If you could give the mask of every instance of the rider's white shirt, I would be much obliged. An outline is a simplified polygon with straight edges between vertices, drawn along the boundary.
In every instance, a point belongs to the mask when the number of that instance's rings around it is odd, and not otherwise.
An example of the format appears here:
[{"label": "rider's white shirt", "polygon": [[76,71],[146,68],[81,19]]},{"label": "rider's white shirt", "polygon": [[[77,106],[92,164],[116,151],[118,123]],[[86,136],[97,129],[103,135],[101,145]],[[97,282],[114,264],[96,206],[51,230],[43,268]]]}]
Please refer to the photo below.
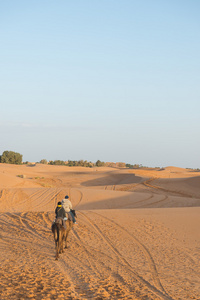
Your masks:
[{"label": "rider's white shirt", "polygon": [[72,208],[72,204],[70,200],[68,199],[63,199],[62,201],[62,205],[65,210],[65,212],[70,212],[70,211]]}]

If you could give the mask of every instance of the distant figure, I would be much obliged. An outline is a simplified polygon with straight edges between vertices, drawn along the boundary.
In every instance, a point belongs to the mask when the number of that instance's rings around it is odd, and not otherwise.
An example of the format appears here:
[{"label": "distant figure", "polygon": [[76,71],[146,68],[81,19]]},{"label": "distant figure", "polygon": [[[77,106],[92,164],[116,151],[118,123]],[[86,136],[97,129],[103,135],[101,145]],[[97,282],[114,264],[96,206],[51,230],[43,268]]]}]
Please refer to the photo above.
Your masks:
[{"label": "distant figure", "polygon": [[73,219],[72,220],[75,225],[76,223],[77,225],[75,217],[72,211],[72,204],[70,200],[69,201],[69,197],[67,194],[64,199],[62,201],[62,203],[61,201],[63,207],[65,211],[69,216],[69,219]]}]

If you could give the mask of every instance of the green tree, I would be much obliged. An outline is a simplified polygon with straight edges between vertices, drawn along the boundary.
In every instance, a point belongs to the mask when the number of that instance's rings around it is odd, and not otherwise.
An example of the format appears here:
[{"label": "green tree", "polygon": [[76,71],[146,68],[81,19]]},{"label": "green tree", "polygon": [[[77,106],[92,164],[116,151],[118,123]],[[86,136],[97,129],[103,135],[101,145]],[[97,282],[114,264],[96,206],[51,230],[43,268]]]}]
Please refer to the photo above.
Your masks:
[{"label": "green tree", "polygon": [[128,168],[135,169],[143,168],[142,167],[141,163],[140,165],[138,164],[133,164],[135,165],[129,164],[124,165]]},{"label": "green tree", "polygon": [[43,159],[39,162],[42,164],[47,164],[47,160],[45,159]]},{"label": "green tree", "polygon": [[61,160],[56,160],[54,161],[50,161],[49,164],[54,165],[65,165],[65,162]]},{"label": "green tree", "polygon": [[84,164],[84,161],[83,160],[79,160],[78,162],[78,166],[82,166],[83,168]]},{"label": "green tree", "polygon": [[66,165],[70,166],[73,166],[73,162],[74,161],[68,160],[68,164]]},{"label": "green tree", "polygon": [[126,163],[126,167],[129,168],[133,169],[133,165],[128,163],[127,165]]},{"label": "green tree", "polygon": [[101,160],[97,160],[96,165],[97,167],[101,167],[105,165],[105,163],[100,161]]},{"label": "green tree", "polygon": [[1,163],[14,164],[22,164],[22,158],[23,156],[19,153],[11,151],[4,151],[1,157],[0,156],[0,161]]}]

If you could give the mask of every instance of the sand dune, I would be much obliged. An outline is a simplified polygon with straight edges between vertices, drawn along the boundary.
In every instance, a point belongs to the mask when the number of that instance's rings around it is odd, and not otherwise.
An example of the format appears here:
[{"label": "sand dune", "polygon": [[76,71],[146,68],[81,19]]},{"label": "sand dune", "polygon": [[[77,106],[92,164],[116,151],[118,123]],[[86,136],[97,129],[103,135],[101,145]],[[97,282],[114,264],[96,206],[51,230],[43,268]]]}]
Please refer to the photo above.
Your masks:
[{"label": "sand dune", "polygon": [[[199,255],[200,245],[200,173],[191,170],[173,167],[167,167],[163,170],[143,169],[132,170],[109,168],[88,168],[42,165],[23,166],[0,164],[0,263],[0,300],[13,299],[124,299],[200,299],[200,259]],[[55,248],[52,234],[50,229],[57,201],[61,200],[68,193],[77,213],[78,226],[74,227],[69,237],[69,248],[55,262]]]}]

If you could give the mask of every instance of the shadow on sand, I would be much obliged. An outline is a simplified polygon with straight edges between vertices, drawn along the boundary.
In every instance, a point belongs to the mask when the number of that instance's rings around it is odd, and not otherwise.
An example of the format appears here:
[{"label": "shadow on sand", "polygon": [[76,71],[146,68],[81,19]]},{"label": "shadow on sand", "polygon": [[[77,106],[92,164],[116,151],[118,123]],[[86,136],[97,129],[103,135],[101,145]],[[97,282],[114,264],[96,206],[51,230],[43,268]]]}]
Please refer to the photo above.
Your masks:
[{"label": "shadow on sand", "polygon": [[86,187],[95,186],[103,186],[116,185],[129,184],[133,184],[142,182],[145,179],[141,178],[143,177],[135,176],[135,174],[121,174],[123,173],[115,174],[110,174],[110,173],[106,176],[104,176],[96,179],[88,180],[86,181],[81,183],[81,185]]}]

